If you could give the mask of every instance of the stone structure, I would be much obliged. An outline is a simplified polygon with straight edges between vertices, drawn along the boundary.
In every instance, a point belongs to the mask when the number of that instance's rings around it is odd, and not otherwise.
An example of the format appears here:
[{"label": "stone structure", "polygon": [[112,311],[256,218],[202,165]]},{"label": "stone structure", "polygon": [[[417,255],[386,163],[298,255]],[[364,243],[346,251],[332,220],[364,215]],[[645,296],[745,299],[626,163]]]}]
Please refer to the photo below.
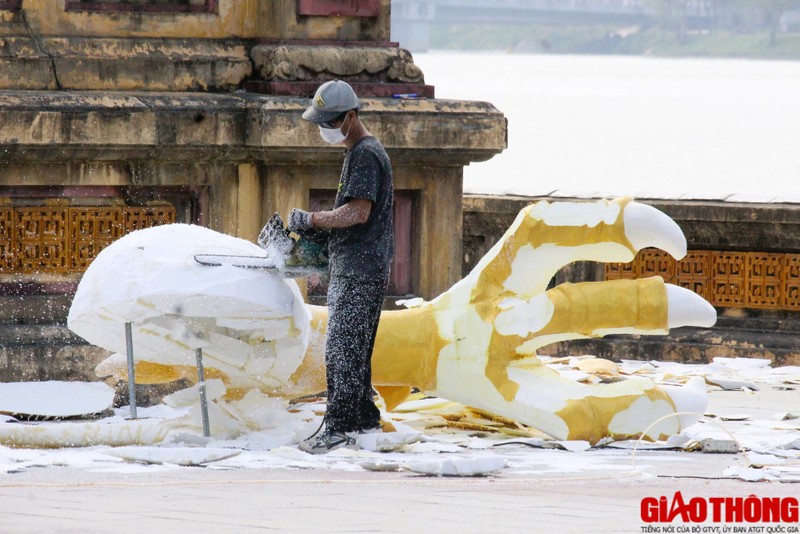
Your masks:
[{"label": "stone structure", "polygon": [[[133,229],[174,221],[195,223],[251,240],[275,210],[285,215],[291,207],[325,206],[336,191],[342,149],[325,146],[314,128],[300,120],[300,113],[320,82],[335,78],[349,81],[362,98],[364,123],[388,148],[395,170],[398,255],[392,282],[393,294],[433,297],[461,278],[461,231],[462,166],[490,158],[506,147],[506,118],[490,104],[439,100],[408,52],[389,40],[390,0],[279,0],[267,2],[228,0],[0,0],[0,380],[89,378],[98,355],[63,328],[64,317],[80,274],[102,247]],[[391,98],[414,93],[415,98]]]},{"label": "stone structure", "polygon": [[[722,202],[650,200],[646,202],[667,214],[681,226],[687,238],[689,251],[685,259],[677,262],[656,249],[644,249],[630,264],[597,264],[585,262],[568,266],[557,275],[555,283],[661,276],[668,282],[691,289],[705,298],[718,310],[718,323],[710,329],[684,328],[676,329],[668,336],[624,336],[564,343],[546,348],[555,355],[588,353],[613,359],[670,359],[701,363],[716,357],[742,357],[769,358],[777,365],[800,365],[800,244],[800,205],[744,204]],[[464,272],[471,270],[475,263],[504,233],[519,209],[538,198],[466,196],[464,200]]]}]

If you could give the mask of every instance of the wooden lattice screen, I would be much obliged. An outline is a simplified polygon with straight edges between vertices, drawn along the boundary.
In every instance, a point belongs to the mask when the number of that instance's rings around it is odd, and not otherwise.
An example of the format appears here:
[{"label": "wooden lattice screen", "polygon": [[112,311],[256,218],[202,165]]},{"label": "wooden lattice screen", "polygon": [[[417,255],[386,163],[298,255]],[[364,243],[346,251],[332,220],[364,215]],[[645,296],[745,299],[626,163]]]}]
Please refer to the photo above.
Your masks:
[{"label": "wooden lattice screen", "polygon": [[122,207],[110,206],[98,207],[39,206],[35,207],[0,207],[0,273],[43,274],[62,274],[84,271],[101,250],[115,240],[134,230],[175,222],[176,212],[173,206],[139,207]]},{"label": "wooden lattice screen", "polygon": [[606,279],[627,279],[660,276],[670,283],[690,289],[718,307],[729,307],[792,310],[800,310],[800,254],[783,254],[756,252],[737,252],[698,250],[690,251],[684,259],[676,261],[665,252],[654,249],[644,249],[629,263],[606,263],[605,272]]}]

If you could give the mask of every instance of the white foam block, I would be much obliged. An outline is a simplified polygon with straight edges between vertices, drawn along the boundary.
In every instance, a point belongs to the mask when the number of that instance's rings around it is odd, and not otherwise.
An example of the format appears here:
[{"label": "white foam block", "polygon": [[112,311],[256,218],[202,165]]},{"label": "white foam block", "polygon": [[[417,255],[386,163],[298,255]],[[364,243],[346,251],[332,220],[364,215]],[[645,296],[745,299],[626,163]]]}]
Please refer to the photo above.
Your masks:
[{"label": "white foam block", "polygon": [[24,382],[0,383],[0,412],[8,414],[19,414],[32,416],[55,417],[69,417],[92,414],[102,412],[111,408],[114,396],[114,390],[106,384],[101,382],[77,382],[45,381],[43,382]]},{"label": "white foam block", "polygon": [[186,466],[197,466],[230,458],[240,454],[241,450],[235,449],[209,448],[177,447],[137,447],[132,446],[109,449],[103,453],[129,461],[152,464],[172,464]]}]

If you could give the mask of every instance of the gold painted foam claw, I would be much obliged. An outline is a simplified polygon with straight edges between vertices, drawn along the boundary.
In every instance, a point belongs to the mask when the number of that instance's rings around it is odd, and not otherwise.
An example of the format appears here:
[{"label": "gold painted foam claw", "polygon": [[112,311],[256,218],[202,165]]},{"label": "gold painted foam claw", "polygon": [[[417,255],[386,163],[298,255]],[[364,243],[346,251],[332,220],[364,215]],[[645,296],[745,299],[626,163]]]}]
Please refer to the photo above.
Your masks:
[{"label": "gold painted foam claw", "polygon": [[[706,401],[705,386],[695,381],[680,388],[659,386],[648,380],[633,379],[612,384],[586,385],[563,378],[535,357],[536,349],[557,341],[614,334],[663,334],[678,326],[711,326],[717,318],[714,309],[698,295],[679,287],[666,284],[659,278],[566,284],[547,290],[547,284],[559,268],[573,261],[630,261],[641,247],[658,246],[680,258],[686,251],[686,241],[676,223],[656,209],[624,199],[591,203],[536,203],[524,209],[503,237],[466,278],[438,298],[411,309],[383,312],[372,366],[375,385],[399,388],[390,392],[397,400],[408,387],[418,387],[425,392],[506,416],[540,429],[559,439],[585,439],[594,443],[604,437],[636,437],[660,417],[677,412],[703,413]],[[657,424],[647,433],[652,439],[672,434],[695,422],[698,417],[684,416]],[[314,308],[317,336],[322,336],[326,313],[324,308]],[[312,348],[305,359],[318,362],[321,355]]]}]

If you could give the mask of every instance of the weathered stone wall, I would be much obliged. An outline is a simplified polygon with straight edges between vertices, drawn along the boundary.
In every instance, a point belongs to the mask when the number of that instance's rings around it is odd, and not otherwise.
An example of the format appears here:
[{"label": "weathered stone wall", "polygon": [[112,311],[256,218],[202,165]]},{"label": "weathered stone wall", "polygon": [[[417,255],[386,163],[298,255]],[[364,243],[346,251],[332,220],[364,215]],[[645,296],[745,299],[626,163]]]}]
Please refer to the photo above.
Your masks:
[{"label": "weathered stone wall", "polygon": [[[139,11],[95,11],[65,7],[65,0],[38,0],[24,3],[16,10],[0,10],[0,89],[43,90],[182,91],[235,91],[252,79],[310,80],[360,77],[374,82],[381,77],[402,80],[411,77],[421,81],[423,73],[413,65],[409,53],[389,44],[390,0],[375,0],[376,10],[369,16],[311,16],[298,14],[298,4],[295,0],[256,1],[218,0],[215,11],[197,13],[163,12],[143,1]],[[355,60],[340,57],[349,53]]]},{"label": "weathered stone wall", "polygon": [[72,8],[65,10],[65,0],[26,0],[19,11],[0,11],[0,35],[26,36],[31,33],[52,36],[165,38],[194,38],[207,39],[252,38],[270,40],[301,39],[388,42],[390,32],[390,0],[376,0],[376,16],[311,16],[299,14],[297,0],[260,0],[256,1],[218,0],[216,10],[212,12],[186,13],[150,9],[135,11],[95,11],[88,9]]},{"label": "weathered stone wall", "polygon": [[[307,207],[311,189],[336,190],[342,150],[324,145],[314,128],[299,119],[307,99],[247,94],[159,93],[0,91],[0,194],[10,206],[20,201],[19,192],[45,191],[67,203],[76,202],[83,189],[131,188],[149,190],[161,198],[177,188],[194,192],[200,212],[186,222],[197,222],[226,233],[254,240],[264,222],[275,210],[285,214],[291,206]],[[487,159],[505,147],[505,118],[493,106],[478,103],[431,100],[409,101],[364,98],[362,117],[368,128],[384,142],[393,160],[396,188],[414,194],[416,267],[413,284],[415,293],[431,298],[461,278],[461,241],[452,239],[453,231],[460,232],[462,167],[470,161]],[[0,303],[0,380],[94,378],[91,371],[105,351],[88,348],[65,328],[68,297],[60,294],[60,284],[78,282],[79,274],[0,274],[5,296]],[[474,136],[474,124],[481,124],[483,136]]]}]

